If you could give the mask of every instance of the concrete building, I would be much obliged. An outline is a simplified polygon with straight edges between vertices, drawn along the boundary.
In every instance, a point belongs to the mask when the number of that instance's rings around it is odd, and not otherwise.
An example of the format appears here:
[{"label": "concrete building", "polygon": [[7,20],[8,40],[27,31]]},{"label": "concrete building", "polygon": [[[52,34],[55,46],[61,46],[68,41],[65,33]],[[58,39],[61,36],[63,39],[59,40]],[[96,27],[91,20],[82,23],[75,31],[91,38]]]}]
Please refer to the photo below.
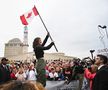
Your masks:
[{"label": "concrete building", "polygon": [[23,44],[20,39],[16,38],[15,38],[11,40],[9,40],[9,42],[5,44],[5,50],[4,55],[5,57],[18,55],[21,54],[23,54]]},{"label": "concrete building", "polygon": [[28,30],[26,25],[24,28],[24,35],[23,42],[21,42],[21,40],[17,38],[16,38],[9,40],[9,42],[5,44],[4,56],[6,57],[10,56],[14,56],[26,53],[28,52]]}]

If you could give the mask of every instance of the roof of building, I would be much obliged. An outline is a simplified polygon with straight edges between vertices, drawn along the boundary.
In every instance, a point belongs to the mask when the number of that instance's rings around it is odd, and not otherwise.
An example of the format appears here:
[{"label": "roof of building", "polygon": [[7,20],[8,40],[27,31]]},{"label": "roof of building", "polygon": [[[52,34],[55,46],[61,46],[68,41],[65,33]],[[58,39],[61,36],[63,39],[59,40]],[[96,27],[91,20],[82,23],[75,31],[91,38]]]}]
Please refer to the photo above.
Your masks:
[{"label": "roof of building", "polygon": [[10,42],[7,43],[22,43],[20,39],[18,38],[14,38],[8,41]]}]

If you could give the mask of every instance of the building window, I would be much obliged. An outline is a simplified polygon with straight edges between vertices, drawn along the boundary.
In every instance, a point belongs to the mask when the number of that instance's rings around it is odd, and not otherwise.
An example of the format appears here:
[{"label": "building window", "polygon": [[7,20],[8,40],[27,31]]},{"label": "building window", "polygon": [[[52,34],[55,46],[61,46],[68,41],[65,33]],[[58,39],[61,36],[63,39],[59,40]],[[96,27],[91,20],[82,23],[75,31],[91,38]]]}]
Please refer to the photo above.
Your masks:
[{"label": "building window", "polygon": [[10,46],[13,46],[13,44],[10,44]]},{"label": "building window", "polygon": [[17,44],[14,44],[14,46],[17,46]]},{"label": "building window", "polygon": [[9,44],[5,44],[5,46],[9,46]]}]

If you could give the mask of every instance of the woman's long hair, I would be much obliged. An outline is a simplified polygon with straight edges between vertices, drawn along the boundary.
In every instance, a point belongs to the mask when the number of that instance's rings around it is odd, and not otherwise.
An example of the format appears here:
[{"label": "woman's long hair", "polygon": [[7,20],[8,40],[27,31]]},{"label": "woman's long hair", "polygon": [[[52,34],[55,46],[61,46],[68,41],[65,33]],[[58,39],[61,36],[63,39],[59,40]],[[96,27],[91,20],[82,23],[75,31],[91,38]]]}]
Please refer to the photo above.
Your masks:
[{"label": "woman's long hair", "polygon": [[6,86],[5,84],[1,89],[0,87],[0,90],[45,90],[45,89],[42,84],[38,82],[28,81],[23,82],[19,81],[13,81],[9,82]]},{"label": "woman's long hair", "polygon": [[38,37],[34,39],[33,44],[33,48],[38,45],[39,45],[39,40],[42,38]]}]

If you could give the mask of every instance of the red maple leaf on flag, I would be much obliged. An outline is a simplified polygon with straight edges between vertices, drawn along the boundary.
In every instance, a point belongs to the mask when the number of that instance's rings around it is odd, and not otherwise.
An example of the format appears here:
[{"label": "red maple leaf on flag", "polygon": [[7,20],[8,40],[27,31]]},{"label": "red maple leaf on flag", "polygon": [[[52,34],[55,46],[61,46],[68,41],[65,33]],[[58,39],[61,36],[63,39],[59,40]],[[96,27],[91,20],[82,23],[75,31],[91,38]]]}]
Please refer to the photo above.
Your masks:
[{"label": "red maple leaf on flag", "polygon": [[26,18],[30,18],[32,16],[32,12],[28,13],[28,14]]}]

